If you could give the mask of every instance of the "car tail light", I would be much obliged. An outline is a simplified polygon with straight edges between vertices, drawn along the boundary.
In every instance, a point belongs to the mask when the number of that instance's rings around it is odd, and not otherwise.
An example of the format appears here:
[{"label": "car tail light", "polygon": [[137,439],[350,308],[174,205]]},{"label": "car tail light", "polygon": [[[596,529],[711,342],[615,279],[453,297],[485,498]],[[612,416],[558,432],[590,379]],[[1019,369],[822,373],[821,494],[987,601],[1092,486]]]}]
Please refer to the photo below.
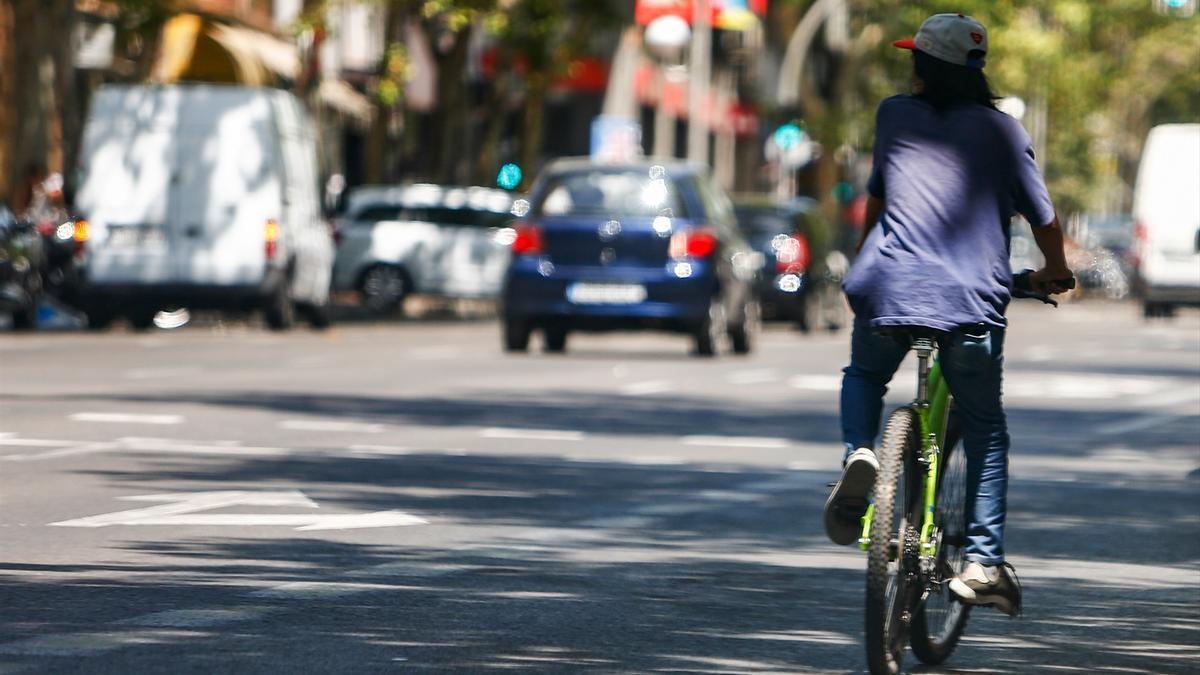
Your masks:
[{"label": "car tail light", "polygon": [[82,255],[90,238],[90,227],[87,219],[79,219],[74,222],[72,238],[74,242],[74,249],[75,255]]},{"label": "car tail light", "polygon": [[515,236],[512,246],[512,252],[517,255],[527,256],[540,254],[544,252],[543,232],[539,226],[531,224],[523,224],[516,227]]},{"label": "car tail light", "polygon": [[708,258],[716,252],[719,242],[715,235],[707,229],[694,229],[676,232],[671,238],[668,249],[668,253],[672,259],[679,260],[691,258],[696,259]]},{"label": "car tail light", "polygon": [[265,255],[267,260],[273,260],[277,254],[279,234],[279,226],[277,221],[273,219],[267,219],[265,226],[264,234],[265,250]]},{"label": "car tail light", "polygon": [[779,237],[773,244],[776,257],[776,272],[782,274],[788,273],[797,274],[805,272],[810,264],[810,251],[807,239],[803,234]]},{"label": "car tail light", "polygon": [[1135,222],[1133,231],[1134,239],[1130,252],[1130,265],[1135,268],[1140,268],[1144,255],[1148,248],[1149,242],[1149,231],[1143,222]]}]

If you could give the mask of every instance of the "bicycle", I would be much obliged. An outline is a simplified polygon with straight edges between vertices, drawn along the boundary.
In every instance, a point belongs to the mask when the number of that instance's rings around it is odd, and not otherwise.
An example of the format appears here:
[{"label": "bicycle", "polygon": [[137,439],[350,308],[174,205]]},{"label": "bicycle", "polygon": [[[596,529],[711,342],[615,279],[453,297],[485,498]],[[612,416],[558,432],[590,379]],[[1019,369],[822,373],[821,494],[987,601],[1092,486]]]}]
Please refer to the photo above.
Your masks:
[{"label": "bicycle", "polygon": [[[965,629],[971,607],[956,600],[947,585],[965,567],[966,456],[961,447],[961,429],[953,408],[953,400],[934,354],[937,348],[937,331],[921,328],[901,328],[892,330],[909,341],[918,358],[918,387],[916,400],[889,415],[878,454],[879,468],[873,499],[863,517],[859,547],[868,553],[866,608],[866,644],[870,673],[893,675],[900,672],[906,641],[919,660],[927,664],[941,664],[952,654]],[[1057,307],[1057,302],[1032,290],[1027,270],[1013,277],[1013,298],[1035,298]],[[1063,289],[1074,287],[1074,279],[1054,282]]]}]

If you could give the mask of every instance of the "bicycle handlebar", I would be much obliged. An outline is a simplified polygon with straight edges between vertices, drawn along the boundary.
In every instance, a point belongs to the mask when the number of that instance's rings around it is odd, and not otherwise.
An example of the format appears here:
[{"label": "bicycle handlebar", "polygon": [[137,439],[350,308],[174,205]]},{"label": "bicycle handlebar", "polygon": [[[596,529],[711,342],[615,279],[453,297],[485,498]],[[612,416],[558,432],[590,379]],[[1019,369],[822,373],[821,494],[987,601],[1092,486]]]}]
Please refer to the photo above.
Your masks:
[{"label": "bicycle handlebar", "polygon": [[[1046,294],[1040,294],[1034,291],[1032,283],[1029,279],[1030,274],[1035,270],[1026,269],[1012,277],[1012,298],[1021,298],[1036,299],[1046,304],[1057,307],[1059,303]],[[1074,277],[1054,280],[1049,283],[1065,290],[1075,288],[1076,282]]]}]

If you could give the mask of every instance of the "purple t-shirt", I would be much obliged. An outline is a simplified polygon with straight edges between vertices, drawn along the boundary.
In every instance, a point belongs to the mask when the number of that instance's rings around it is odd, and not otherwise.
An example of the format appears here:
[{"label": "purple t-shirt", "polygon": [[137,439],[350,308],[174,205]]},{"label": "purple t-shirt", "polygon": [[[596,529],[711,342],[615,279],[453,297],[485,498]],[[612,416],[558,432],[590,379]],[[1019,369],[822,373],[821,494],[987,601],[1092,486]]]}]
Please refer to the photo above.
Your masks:
[{"label": "purple t-shirt", "polygon": [[873,169],[868,184],[868,192],[887,204],[877,226],[873,228],[843,285],[856,316],[873,326],[918,325],[943,330],[978,324],[1005,327],[1004,313],[1010,298],[1009,221],[1018,212],[1035,227],[1049,225],[1056,216],[1025,130],[1013,117],[981,105],[971,104],[952,107],[939,114],[930,104],[907,94],[885,99],[877,111]]}]

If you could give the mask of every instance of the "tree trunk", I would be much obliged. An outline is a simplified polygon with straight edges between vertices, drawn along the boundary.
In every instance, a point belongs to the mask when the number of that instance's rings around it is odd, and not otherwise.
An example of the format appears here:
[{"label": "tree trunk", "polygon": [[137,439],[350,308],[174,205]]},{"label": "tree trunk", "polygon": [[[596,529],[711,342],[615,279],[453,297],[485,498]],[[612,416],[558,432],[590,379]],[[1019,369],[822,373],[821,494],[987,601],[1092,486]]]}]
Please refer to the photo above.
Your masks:
[{"label": "tree trunk", "polygon": [[548,81],[544,75],[536,74],[528,77],[524,107],[521,155],[521,166],[524,176],[520,189],[528,191],[530,182],[539,169],[544,141],[543,131],[545,112],[545,101],[548,85]]},{"label": "tree trunk", "polygon": [[13,0],[0,0],[0,198],[7,202],[11,201],[12,193],[15,188],[15,177],[19,175],[19,167],[15,157],[17,141],[17,93],[19,86],[17,79],[18,72],[16,68],[17,59],[15,39],[16,35],[16,14]]},{"label": "tree trunk", "polygon": [[466,180],[459,170],[459,164],[466,155],[467,113],[465,102],[464,72],[467,61],[471,27],[456,34],[454,43],[447,53],[438,57],[438,102],[440,133],[440,143],[436,153],[438,160],[434,170],[435,181],[442,183],[454,183]]}]

